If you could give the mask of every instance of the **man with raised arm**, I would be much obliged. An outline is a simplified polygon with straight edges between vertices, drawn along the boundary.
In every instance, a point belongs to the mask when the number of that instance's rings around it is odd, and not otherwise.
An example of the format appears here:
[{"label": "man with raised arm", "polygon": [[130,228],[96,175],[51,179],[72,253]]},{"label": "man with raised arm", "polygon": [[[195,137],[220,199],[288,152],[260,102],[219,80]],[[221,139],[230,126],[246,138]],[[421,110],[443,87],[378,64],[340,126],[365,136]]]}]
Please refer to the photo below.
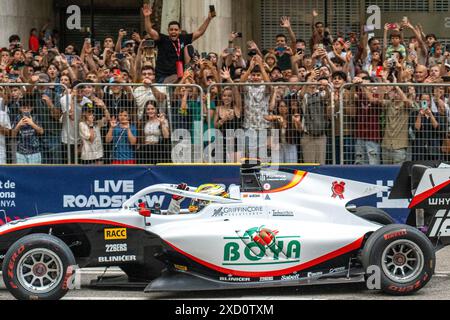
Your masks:
[{"label": "man with raised arm", "polygon": [[151,7],[147,4],[145,4],[142,10],[145,20],[145,27],[147,32],[156,43],[156,47],[158,48],[158,56],[156,64],[156,78],[158,83],[162,83],[168,77],[177,74],[181,77],[183,76],[184,50],[187,46],[198,39],[203,36],[214,16],[214,14],[210,12],[208,17],[198,30],[190,34],[181,34],[181,26],[179,22],[174,21],[169,23],[168,30],[168,35],[158,33],[153,27],[151,16],[153,12]]}]

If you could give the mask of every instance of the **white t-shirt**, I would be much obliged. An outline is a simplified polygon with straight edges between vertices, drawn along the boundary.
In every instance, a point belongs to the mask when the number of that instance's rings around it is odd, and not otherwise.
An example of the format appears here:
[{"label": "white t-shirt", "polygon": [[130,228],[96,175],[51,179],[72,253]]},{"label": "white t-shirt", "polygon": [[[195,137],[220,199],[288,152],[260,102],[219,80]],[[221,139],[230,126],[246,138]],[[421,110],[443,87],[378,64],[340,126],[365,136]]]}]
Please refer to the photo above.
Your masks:
[{"label": "white t-shirt", "polygon": [[[75,123],[79,123],[81,118],[82,108],[78,102],[75,102],[75,106],[76,110],[74,116],[74,120],[69,119],[70,103],[72,96],[70,95],[64,95],[60,101],[62,113],[61,121],[62,125],[62,133],[61,135],[63,144],[75,145]],[[80,137],[78,135],[78,141],[80,141]]]},{"label": "white t-shirt", "polygon": [[99,160],[104,157],[104,151],[102,141],[101,133],[100,129],[107,124],[101,121],[100,120],[94,127],[95,134],[95,138],[93,142],[90,141],[90,127],[84,122],[79,123],[79,133],[82,140],[81,155],[81,159],[84,161],[90,161]]},{"label": "white t-shirt", "polygon": [[[3,99],[0,98],[0,126],[7,129],[11,129],[11,125],[10,118],[5,109],[4,111]],[[4,135],[0,135],[0,164],[6,164],[6,144],[5,137]]]},{"label": "white t-shirt", "polygon": [[[150,87],[140,86],[135,89],[133,93],[138,111],[138,117],[139,121],[144,119],[145,110],[145,106],[148,101],[153,101],[157,102],[157,100],[152,91]],[[156,89],[162,93],[165,93],[167,96],[166,87],[155,86]],[[165,110],[161,110],[162,106],[158,105],[160,112],[165,112]]]}]

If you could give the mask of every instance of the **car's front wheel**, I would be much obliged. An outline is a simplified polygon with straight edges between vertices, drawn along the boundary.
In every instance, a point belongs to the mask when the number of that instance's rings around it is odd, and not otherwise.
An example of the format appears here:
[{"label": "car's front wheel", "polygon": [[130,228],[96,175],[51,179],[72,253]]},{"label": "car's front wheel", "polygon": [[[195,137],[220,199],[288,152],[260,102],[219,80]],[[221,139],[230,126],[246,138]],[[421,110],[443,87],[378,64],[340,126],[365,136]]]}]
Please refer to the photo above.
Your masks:
[{"label": "car's front wheel", "polygon": [[386,293],[394,295],[407,295],[416,292],[425,286],[430,280],[434,272],[435,266],[435,251],[432,244],[426,236],[418,230],[412,227],[404,225],[388,225],[378,230],[371,235],[364,246],[361,257],[365,271],[372,270],[368,274],[372,274],[373,270],[378,270],[378,273],[373,273],[379,276],[380,289]]},{"label": "car's front wheel", "polygon": [[64,242],[53,236],[45,234],[33,234],[20,239],[12,245],[5,256],[3,266],[3,279],[7,288],[16,299],[23,300],[60,300],[68,291],[70,286],[68,282],[73,273],[76,262],[72,252]]}]

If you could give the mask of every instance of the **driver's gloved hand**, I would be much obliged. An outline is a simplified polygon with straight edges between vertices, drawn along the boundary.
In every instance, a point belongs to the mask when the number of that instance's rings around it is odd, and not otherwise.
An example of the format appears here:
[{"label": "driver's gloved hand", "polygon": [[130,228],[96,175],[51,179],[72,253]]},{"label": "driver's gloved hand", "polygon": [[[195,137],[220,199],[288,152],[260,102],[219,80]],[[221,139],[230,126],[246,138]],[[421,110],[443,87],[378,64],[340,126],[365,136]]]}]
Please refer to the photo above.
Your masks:
[{"label": "driver's gloved hand", "polygon": [[[177,188],[178,190],[189,191],[189,188],[187,184],[186,183],[183,183],[179,184]],[[173,200],[178,201],[184,198],[181,196],[173,195],[172,198]]]}]

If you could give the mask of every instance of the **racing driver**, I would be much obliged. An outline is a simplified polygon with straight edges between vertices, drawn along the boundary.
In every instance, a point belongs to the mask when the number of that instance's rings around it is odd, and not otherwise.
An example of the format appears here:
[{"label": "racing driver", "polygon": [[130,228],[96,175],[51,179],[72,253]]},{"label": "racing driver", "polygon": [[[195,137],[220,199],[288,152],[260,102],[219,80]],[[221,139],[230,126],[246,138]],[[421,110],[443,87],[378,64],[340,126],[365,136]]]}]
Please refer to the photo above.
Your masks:
[{"label": "racing driver", "polygon": [[[225,198],[229,198],[229,195],[223,187],[219,185],[213,184],[204,184],[198,188],[195,192],[200,194],[204,194],[208,195],[221,197]],[[173,195],[167,214],[172,215],[180,214],[181,210],[181,205],[185,198],[181,196]],[[197,213],[203,209],[211,203],[211,201],[201,200],[197,199],[193,199],[189,207],[189,213]],[[189,191],[189,187],[184,182],[176,188],[180,190]]]}]

